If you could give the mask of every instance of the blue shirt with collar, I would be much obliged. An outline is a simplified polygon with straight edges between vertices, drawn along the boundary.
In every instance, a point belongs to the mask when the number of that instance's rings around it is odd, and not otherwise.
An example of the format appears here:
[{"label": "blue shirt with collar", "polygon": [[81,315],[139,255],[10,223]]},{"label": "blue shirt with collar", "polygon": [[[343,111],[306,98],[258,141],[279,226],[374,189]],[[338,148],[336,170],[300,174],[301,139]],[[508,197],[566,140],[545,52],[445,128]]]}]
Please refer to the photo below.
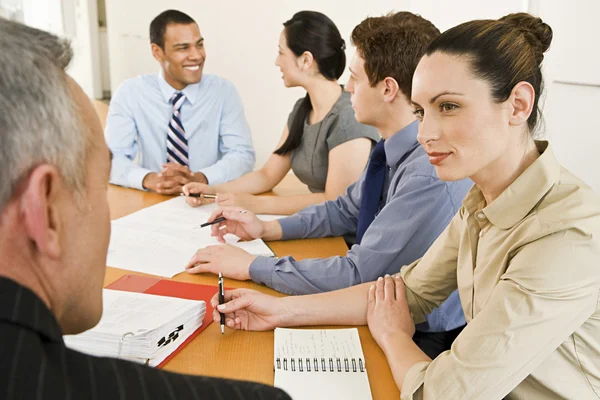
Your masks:
[{"label": "blue shirt with collar", "polygon": [[[190,171],[203,173],[211,184],[219,184],[235,179],[252,170],[255,162],[255,156],[250,130],[244,114],[242,102],[233,84],[227,80],[214,75],[203,75],[199,83],[186,86],[182,91],[186,98],[181,110],[181,117],[188,141]],[[150,172],[159,172],[167,159],[167,142],[168,126],[173,110],[170,100],[176,90],[166,82],[161,72],[155,74],[143,75],[125,81],[113,96],[108,113],[105,135],[108,146],[113,154],[110,182],[118,185],[142,189],[143,178]]]},{"label": "blue shirt with collar", "polygon": [[[444,182],[439,179],[424,150],[417,141],[418,123],[415,121],[385,141],[385,151],[389,172],[386,178],[378,213],[364,234],[361,244],[352,246],[345,256],[297,261],[291,257],[277,258],[257,257],[250,266],[250,276],[255,282],[262,283],[286,294],[308,294],[335,290],[375,280],[380,276],[397,273],[401,267],[421,257],[444,229],[461,206],[464,197],[473,183],[467,179],[455,182]],[[338,236],[356,232],[365,173],[357,182],[348,188],[347,193],[333,201],[311,206],[289,217],[280,220],[284,240],[290,239]],[[417,325],[418,330],[428,332],[443,332],[462,326],[466,323],[458,295],[455,291],[442,306],[427,316],[427,322]]]}]

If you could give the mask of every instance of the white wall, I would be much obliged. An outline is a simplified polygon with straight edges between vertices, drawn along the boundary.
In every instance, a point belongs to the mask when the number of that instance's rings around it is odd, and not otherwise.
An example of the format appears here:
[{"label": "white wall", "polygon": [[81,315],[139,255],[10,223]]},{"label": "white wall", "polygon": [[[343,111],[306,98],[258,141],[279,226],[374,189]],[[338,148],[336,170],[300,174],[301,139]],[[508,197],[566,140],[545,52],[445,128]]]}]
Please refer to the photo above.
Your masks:
[{"label": "white wall", "polygon": [[[393,10],[407,10],[418,13],[431,20],[442,30],[474,18],[496,18],[511,12],[528,11],[537,13],[551,24],[555,33],[553,44],[544,64],[548,94],[545,106],[546,136],[550,138],[562,163],[596,189],[600,191],[600,178],[592,152],[600,142],[598,125],[592,119],[596,105],[600,105],[600,89],[556,84],[555,80],[570,80],[581,79],[588,82],[600,83],[600,52],[596,50],[599,37],[593,18],[600,14],[600,2],[596,0],[547,1],[543,0],[506,0],[502,1],[460,0],[449,2],[434,0],[349,0],[345,1],[325,0],[282,1],[277,0],[218,2],[197,2],[190,0],[173,0],[168,5],[158,0],[106,0],[111,82],[113,91],[126,79],[142,73],[153,73],[159,69],[149,52],[148,27],[151,19],[168,7],[182,10],[196,19],[205,38],[208,56],[205,71],[226,77],[234,83],[242,96],[257,152],[257,167],[261,166],[276,145],[292,105],[304,92],[300,89],[287,89],[283,87],[278,69],[274,65],[278,38],[283,22],[302,9],[321,11],[330,17],[337,25],[348,45],[351,29],[367,16],[377,16]],[[354,51],[348,46],[348,60]],[[341,83],[347,79],[347,73],[342,76]]]},{"label": "white wall", "polygon": [[[546,136],[551,140],[558,158],[565,167],[582,179],[600,193],[600,168],[596,163],[600,146],[600,125],[598,121],[598,108],[600,104],[600,35],[598,31],[597,18],[600,13],[600,2],[596,0],[572,0],[568,2],[556,2],[540,1],[539,15],[552,26],[554,35],[550,50],[545,58],[546,100],[543,112],[546,125]],[[576,85],[561,84],[557,82],[570,82]]]},{"label": "white wall", "polygon": [[67,37],[71,42],[74,52],[74,56],[67,72],[77,81],[87,95],[93,98],[101,98],[102,96],[99,56],[98,21],[96,0],[22,0],[23,14],[23,22],[30,26],[51,32],[57,35]]},{"label": "white wall", "polygon": [[442,32],[463,22],[475,19],[497,19],[509,13],[528,11],[528,0],[505,0],[501,1],[481,0],[461,0],[451,1],[429,0],[409,0],[408,10],[421,15],[435,24]]},{"label": "white wall", "polygon": [[87,95],[92,98],[98,99],[102,98],[102,80],[100,58],[100,43],[98,23],[97,4],[97,0],[61,0],[63,11],[65,26],[65,35],[71,39],[74,52],[74,57],[68,69],[68,73],[77,81]]}]

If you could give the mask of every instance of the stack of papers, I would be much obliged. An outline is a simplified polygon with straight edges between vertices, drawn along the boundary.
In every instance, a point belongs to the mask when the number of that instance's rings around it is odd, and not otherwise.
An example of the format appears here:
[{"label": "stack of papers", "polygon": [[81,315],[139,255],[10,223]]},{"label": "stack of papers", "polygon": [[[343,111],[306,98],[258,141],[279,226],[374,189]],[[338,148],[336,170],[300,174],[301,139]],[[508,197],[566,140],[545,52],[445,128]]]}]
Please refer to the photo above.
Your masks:
[{"label": "stack of papers", "polygon": [[81,334],[63,336],[67,347],[87,354],[124,359],[153,366],[157,366],[179,347],[190,336],[201,326],[206,312],[205,302],[170,297],[103,289],[103,315],[97,326]]},{"label": "stack of papers", "polygon": [[[108,266],[166,277],[172,277],[183,271],[191,258],[197,250],[208,246],[221,244],[212,236],[210,227],[199,228],[199,224],[205,223],[217,206],[213,204],[192,208],[185,203],[183,196],[166,201],[113,221],[111,226],[112,230],[107,260]],[[235,235],[227,235],[226,239],[228,243],[239,247],[254,255],[272,257],[273,253],[267,245],[260,239],[242,243]],[[271,220],[280,216],[260,216],[261,219]]]}]

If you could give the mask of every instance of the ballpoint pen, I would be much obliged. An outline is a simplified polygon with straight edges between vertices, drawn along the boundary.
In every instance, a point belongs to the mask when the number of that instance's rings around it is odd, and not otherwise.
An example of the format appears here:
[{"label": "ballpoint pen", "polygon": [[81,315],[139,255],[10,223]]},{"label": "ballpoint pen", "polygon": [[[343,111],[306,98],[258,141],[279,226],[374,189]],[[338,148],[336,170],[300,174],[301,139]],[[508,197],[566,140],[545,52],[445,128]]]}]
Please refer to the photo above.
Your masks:
[{"label": "ballpoint pen", "polygon": [[[217,195],[213,194],[192,193],[191,193],[190,192],[187,196],[190,197],[196,198],[215,199],[216,199]],[[182,196],[186,196],[185,194],[183,193],[179,194]]]},{"label": "ballpoint pen", "polygon": [[[219,273],[218,283],[219,289],[219,294],[218,298],[219,302],[219,305],[224,304],[224,288],[223,277],[222,273]],[[219,311],[220,315],[220,325],[221,333],[224,334],[225,324],[225,314]]]},{"label": "ballpoint pen", "polygon": [[207,222],[200,225],[200,229],[201,228],[215,224],[221,222],[225,221],[227,219],[224,217],[218,217],[220,218],[216,218],[215,220],[211,222]]},{"label": "ballpoint pen", "polygon": [[[202,228],[208,226],[225,221],[226,221],[226,218],[222,216],[218,218],[217,218],[213,221],[204,223],[200,225],[193,229]],[[247,210],[241,210],[240,213],[243,214],[247,213]]]}]

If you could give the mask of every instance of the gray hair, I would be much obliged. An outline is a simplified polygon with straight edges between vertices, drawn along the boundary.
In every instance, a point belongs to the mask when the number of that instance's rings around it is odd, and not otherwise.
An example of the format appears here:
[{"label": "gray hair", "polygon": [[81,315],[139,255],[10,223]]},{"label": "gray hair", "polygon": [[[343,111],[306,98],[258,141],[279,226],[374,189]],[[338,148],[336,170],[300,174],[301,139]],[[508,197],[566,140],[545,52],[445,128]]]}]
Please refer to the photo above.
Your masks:
[{"label": "gray hair", "polygon": [[38,164],[49,164],[55,166],[67,184],[78,193],[85,185],[85,163],[88,135],[77,110],[65,71],[73,55],[69,42],[49,33],[1,18],[0,20],[0,212],[13,196],[19,185]]}]

